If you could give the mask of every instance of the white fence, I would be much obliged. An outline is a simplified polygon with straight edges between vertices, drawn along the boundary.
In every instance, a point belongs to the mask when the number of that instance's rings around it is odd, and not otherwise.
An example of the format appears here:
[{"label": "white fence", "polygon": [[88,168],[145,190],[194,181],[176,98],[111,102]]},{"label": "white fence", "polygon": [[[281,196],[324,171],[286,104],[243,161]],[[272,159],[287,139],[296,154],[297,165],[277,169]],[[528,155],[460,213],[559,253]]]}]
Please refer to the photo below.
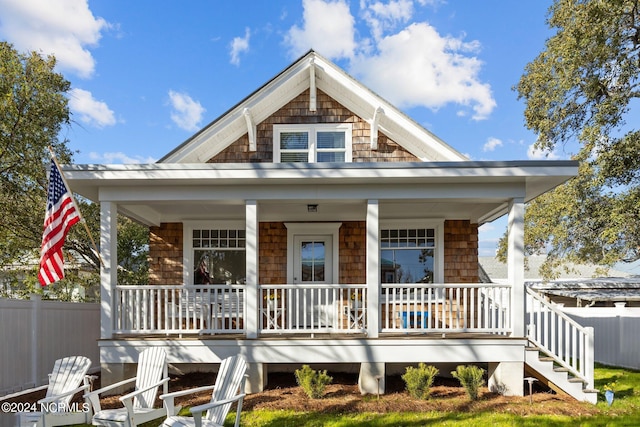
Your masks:
[{"label": "white fence", "polygon": [[84,355],[92,361],[92,371],[100,366],[98,345],[97,341],[100,335],[100,311],[99,304],[50,301],[42,301],[39,296],[35,296],[30,300],[0,299],[0,396],[47,383],[47,376],[53,367],[55,360],[69,355]]},{"label": "white fence", "polygon": [[590,326],[594,328],[595,361],[603,364],[634,369],[640,369],[640,323],[640,308],[595,307],[579,308],[562,307],[563,311],[583,326]]}]

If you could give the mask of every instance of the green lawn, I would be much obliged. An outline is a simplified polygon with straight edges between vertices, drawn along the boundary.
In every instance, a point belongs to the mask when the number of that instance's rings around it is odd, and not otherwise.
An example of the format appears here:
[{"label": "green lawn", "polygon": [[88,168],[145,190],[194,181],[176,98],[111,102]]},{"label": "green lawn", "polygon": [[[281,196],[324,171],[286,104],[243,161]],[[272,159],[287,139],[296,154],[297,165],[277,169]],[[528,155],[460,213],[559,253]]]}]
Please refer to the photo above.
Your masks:
[{"label": "green lawn", "polygon": [[[595,387],[602,390],[605,384],[615,383],[615,400],[609,407],[601,393],[594,413],[575,416],[559,415],[520,415],[510,412],[507,406],[501,411],[484,411],[480,412],[468,411],[450,412],[440,411],[378,414],[370,413],[325,413],[261,410],[243,411],[241,426],[248,427],[355,427],[401,426],[412,427],[433,425],[442,426],[458,426],[462,425],[485,426],[622,426],[640,426],[640,372],[618,368],[597,365],[595,371]],[[225,425],[232,426],[235,416],[231,413]],[[162,420],[150,423],[144,427],[154,427],[160,425]],[[183,409],[184,414],[188,414],[188,410]],[[575,403],[580,407],[585,404]]]}]

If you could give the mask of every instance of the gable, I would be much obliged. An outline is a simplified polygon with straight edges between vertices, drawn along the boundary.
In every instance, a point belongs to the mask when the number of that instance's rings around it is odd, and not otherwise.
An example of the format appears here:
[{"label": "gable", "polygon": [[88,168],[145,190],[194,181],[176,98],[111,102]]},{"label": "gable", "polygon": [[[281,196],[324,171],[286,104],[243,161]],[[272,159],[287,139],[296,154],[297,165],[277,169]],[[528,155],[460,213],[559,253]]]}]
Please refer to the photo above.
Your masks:
[{"label": "gable", "polygon": [[274,125],[283,124],[349,123],[352,125],[352,162],[408,161],[418,161],[418,158],[382,133],[379,134],[377,150],[372,150],[370,142],[371,126],[367,121],[361,118],[320,90],[317,91],[317,108],[316,112],[310,112],[305,106],[309,96],[309,90],[307,89],[265,120],[256,126],[256,150],[251,151],[248,134],[243,135],[206,162],[208,163],[270,163],[274,161],[273,154]]},{"label": "gable", "polygon": [[[339,120],[339,116],[346,120],[354,120],[353,136],[361,143],[366,143],[370,146],[366,151],[362,145],[354,149],[355,161],[393,161],[398,159],[416,161],[467,161],[468,159],[347,74],[333,63],[314,52],[310,51],[259,89],[161,159],[158,163],[201,163],[221,161],[226,162],[231,161],[264,162],[269,161],[267,151],[272,152],[272,147],[258,146],[267,142],[266,134],[274,131],[268,128],[280,120],[304,119],[306,123],[320,123],[324,120]],[[339,111],[333,111],[329,104],[338,106]]]}]

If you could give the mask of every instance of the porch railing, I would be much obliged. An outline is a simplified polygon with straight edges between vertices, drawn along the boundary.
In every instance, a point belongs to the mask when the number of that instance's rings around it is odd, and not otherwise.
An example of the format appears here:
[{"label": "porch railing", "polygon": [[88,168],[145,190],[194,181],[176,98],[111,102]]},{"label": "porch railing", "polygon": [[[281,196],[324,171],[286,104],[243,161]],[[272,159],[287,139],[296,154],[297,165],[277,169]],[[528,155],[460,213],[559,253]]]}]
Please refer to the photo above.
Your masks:
[{"label": "porch railing", "polygon": [[489,284],[383,284],[381,296],[381,332],[435,332],[439,333],[456,332],[478,332],[498,334],[506,334],[511,332],[510,285]]},{"label": "porch railing", "polygon": [[[117,286],[114,295],[114,334],[246,334],[245,285],[177,285],[172,286]],[[507,284],[382,284],[378,311],[380,332],[412,332],[416,333],[479,332],[498,334],[506,334],[511,331],[510,288]],[[332,284],[314,285],[288,284],[284,285],[260,285],[258,289],[258,334],[331,333],[363,333],[368,331],[373,312],[368,309],[369,293],[365,284]]]},{"label": "porch railing", "polygon": [[260,292],[262,303],[261,310],[262,328],[261,333],[265,334],[272,333],[354,333],[366,331],[367,325],[367,289],[365,284],[345,285],[329,284],[313,285],[289,284],[287,285],[260,285]]},{"label": "porch railing", "polygon": [[142,286],[130,285],[128,286],[117,286],[114,295],[114,334],[180,334],[197,333],[206,334],[229,333],[244,333],[244,285],[190,285]]},{"label": "porch railing", "polygon": [[571,375],[584,381],[588,389],[594,387],[594,332],[592,327],[584,327],[549,302],[542,296],[530,288],[526,288],[527,295],[528,339],[542,352],[553,358],[555,363],[566,369]]}]

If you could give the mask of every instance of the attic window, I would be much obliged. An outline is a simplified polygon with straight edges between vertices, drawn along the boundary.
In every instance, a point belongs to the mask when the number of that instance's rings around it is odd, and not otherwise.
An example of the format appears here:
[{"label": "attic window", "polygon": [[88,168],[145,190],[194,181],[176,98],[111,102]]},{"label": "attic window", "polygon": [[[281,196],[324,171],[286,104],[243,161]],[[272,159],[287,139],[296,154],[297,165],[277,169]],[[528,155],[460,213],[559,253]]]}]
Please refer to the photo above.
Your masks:
[{"label": "attic window", "polygon": [[352,162],[352,124],[306,124],[304,125],[274,125],[274,163],[295,163]]}]

